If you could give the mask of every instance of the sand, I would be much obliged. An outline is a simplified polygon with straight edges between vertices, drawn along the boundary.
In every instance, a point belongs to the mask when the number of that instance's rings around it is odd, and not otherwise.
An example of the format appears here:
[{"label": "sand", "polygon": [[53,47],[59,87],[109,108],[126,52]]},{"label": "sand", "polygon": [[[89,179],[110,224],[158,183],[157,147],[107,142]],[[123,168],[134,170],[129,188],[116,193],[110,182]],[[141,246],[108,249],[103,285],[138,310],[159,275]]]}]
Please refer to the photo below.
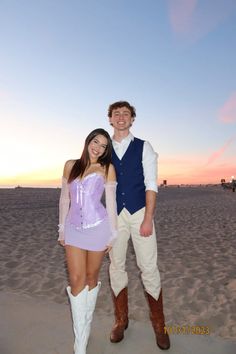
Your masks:
[{"label": "sand", "polygon": [[[162,282],[166,325],[174,331],[171,336],[172,346],[180,344],[180,354],[187,354],[191,351],[183,351],[183,344],[198,341],[210,347],[209,340],[214,340],[216,348],[220,348],[217,341],[236,344],[236,225],[236,194],[228,190],[222,190],[220,186],[199,186],[197,187],[168,187],[159,189],[157,208],[155,217],[158,245],[158,261]],[[0,324],[5,326],[5,347],[0,353],[5,354],[16,353],[9,349],[9,343],[13,346],[14,340],[6,323],[17,324],[23,314],[12,311],[12,304],[19,303],[29,312],[37,306],[39,314],[47,319],[40,330],[50,333],[50,325],[47,331],[47,325],[53,317],[53,310],[62,316],[62,322],[58,321],[58,328],[61,343],[64,339],[65,348],[61,353],[66,354],[70,352],[72,347],[67,348],[73,339],[70,321],[68,301],[65,291],[67,283],[67,275],[63,249],[57,243],[58,203],[60,189],[15,188],[17,189],[0,189],[0,240],[1,244],[0,263],[0,305],[9,315],[9,319],[1,317]],[[153,346],[154,353],[157,349],[148,317],[148,310],[143,291],[132,245],[128,248],[127,267],[129,278],[129,315],[134,328],[150,337],[149,345]],[[96,326],[92,325],[96,339],[101,345],[101,349],[96,354],[117,352],[108,345],[109,329],[113,319],[113,310],[109,287],[108,270],[109,260],[107,256],[104,260],[100,275],[102,285],[97,304],[94,323],[98,324],[103,321],[107,332],[96,332]],[[198,325],[210,332],[210,335],[183,334],[183,330],[192,327],[195,332]],[[44,352],[38,349],[30,352],[28,347],[22,353],[39,354],[59,353],[59,351],[48,349]],[[36,329],[40,321],[35,314],[33,323],[27,322],[31,329]],[[124,345],[119,344],[119,353],[138,353],[136,348],[121,352]],[[127,341],[132,346],[132,326]],[[52,344],[57,340],[57,332],[53,333]],[[64,327],[59,331],[59,323]],[[54,332],[57,328],[57,323],[55,323]],[[52,343],[47,338],[46,343]],[[153,350],[149,347],[149,354]],[[182,331],[181,335],[175,332]]]}]

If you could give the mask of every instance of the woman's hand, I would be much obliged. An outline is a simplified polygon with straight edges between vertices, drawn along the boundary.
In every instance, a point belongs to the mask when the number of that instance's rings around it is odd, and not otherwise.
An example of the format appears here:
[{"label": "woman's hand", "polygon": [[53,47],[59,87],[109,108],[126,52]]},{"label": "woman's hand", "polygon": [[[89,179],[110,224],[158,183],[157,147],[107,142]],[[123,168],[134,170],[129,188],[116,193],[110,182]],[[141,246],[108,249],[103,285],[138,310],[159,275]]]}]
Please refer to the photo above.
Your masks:
[{"label": "woman's hand", "polygon": [[64,247],[65,245],[65,241],[63,240],[59,240],[58,242],[60,246]]},{"label": "woman's hand", "polygon": [[105,250],[105,254],[109,253],[111,251],[112,247],[111,245],[107,245]]}]

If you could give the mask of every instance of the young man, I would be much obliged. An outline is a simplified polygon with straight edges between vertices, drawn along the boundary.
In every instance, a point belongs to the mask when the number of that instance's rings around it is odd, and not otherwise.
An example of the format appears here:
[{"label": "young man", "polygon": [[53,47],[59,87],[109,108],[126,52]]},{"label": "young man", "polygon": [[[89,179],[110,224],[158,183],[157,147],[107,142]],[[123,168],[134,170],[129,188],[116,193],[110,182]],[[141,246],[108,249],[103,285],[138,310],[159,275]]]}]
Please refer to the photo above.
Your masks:
[{"label": "young man", "polygon": [[157,156],[149,142],[134,137],[130,132],[130,128],[136,116],[135,108],[125,101],[119,101],[110,105],[108,111],[109,122],[114,128],[112,162],[116,171],[117,181],[118,237],[110,253],[110,258],[111,262],[109,270],[115,313],[115,323],[111,332],[110,339],[112,343],[120,342],[124,337],[124,331],[128,326],[128,277],[125,268],[127,247],[130,236],[132,240],[136,256],[138,266],[141,272],[141,276],[150,310],[150,317],[156,337],[157,345],[162,349],[167,349],[171,346],[168,335],[164,330],[165,323],[163,311],[162,296],[159,271],[157,265],[157,250],[156,237],[153,219],[155,210],[157,193]]}]

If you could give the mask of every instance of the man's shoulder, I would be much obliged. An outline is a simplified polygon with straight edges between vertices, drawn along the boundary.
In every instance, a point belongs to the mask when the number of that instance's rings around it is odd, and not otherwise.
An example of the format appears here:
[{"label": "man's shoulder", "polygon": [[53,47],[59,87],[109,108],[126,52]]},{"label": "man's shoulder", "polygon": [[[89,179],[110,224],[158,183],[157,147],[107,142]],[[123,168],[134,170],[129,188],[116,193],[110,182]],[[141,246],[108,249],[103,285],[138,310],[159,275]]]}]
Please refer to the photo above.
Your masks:
[{"label": "man's shoulder", "polygon": [[145,144],[146,146],[149,145],[147,146],[151,146],[153,145],[149,142],[151,141],[148,141],[148,140],[135,137],[134,136],[134,140],[135,140],[140,143]]},{"label": "man's shoulder", "polygon": [[141,143],[144,143],[146,141],[142,139],[137,137],[134,137],[134,141]]},{"label": "man's shoulder", "polygon": [[154,152],[153,146],[152,145],[148,140],[144,140],[136,137],[133,138],[137,140],[136,141],[137,145],[141,146],[143,149],[144,152],[144,149],[146,153],[150,153]]}]

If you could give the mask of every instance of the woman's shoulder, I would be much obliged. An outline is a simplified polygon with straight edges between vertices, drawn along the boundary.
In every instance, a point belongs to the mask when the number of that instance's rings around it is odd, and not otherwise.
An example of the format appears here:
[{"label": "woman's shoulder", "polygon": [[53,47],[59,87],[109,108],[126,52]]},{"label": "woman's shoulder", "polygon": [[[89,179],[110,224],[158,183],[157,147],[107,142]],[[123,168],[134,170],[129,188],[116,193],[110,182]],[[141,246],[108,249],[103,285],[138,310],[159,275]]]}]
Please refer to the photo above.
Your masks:
[{"label": "woman's shoulder", "polygon": [[115,168],[113,164],[111,163],[110,162],[108,171],[111,171],[115,173]]},{"label": "woman's shoulder", "polygon": [[77,160],[68,160],[67,162],[66,160],[64,167],[63,176],[67,178],[67,180],[69,176],[72,169],[74,165]]},{"label": "woman's shoulder", "polygon": [[68,167],[73,167],[73,166],[77,160],[73,159],[69,160],[68,159],[65,163],[65,167],[70,168]]},{"label": "woman's shoulder", "polygon": [[110,164],[108,170],[107,181],[116,181],[116,174],[115,169],[113,165],[114,164]]}]

